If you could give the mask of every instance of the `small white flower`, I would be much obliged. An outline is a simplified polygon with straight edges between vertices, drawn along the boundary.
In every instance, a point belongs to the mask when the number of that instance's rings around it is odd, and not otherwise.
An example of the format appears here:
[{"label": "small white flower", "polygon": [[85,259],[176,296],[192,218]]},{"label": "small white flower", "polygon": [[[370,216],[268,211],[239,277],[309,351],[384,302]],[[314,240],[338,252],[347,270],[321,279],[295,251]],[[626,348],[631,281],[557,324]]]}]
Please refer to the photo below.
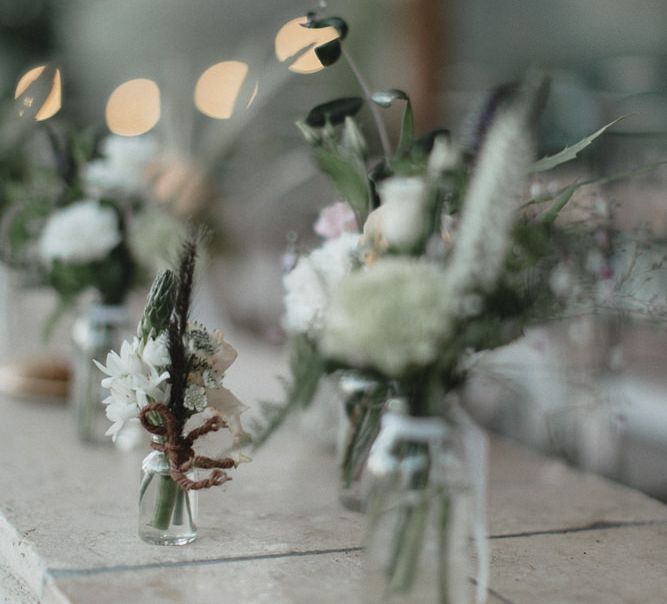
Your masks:
[{"label": "small white flower", "polygon": [[120,355],[114,351],[110,351],[107,355],[106,362],[106,367],[94,359],[95,365],[105,374],[110,377],[102,379],[102,386],[108,389],[116,378],[124,378],[141,373],[143,369],[142,361],[137,351],[138,345],[138,339],[135,337],[132,343],[125,340],[121,346]]},{"label": "small white flower", "polygon": [[102,259],[122,241],[117,215],[112,208],[101,206],[96,200],[83,200],[67,206],[53,213],[47,221],[38,241],[38,254],[46,264],[58,260],[73,263],[85,263]]},{"label": "small white flower", "polygon": [[105,435],[111,435],[114,442],[126,422],[138,416],[138,408],[136,402],[136,395],[128,386],[121,381],[117,381],[112,386],[110,396],[106,398],[103,402],[106,406],[106,415],[109,420],[113,422],[107,431]]},{"label": "small white flower", "polygon": [[426,221],[425,182],[419,177],[391,177],[381,182],[378,188],[378,192],[382,203],[379,229],[383,238],[389,246],[398,249],[408,249],[414,246],[423,237]]},{"label": "small white flower", "polygon": [[168,372],[162,370],[169,361],[168,355],[164,356],[165,341],[149,339],[147,343],[148,353],[139,339],[135,336],[131,342],[124,340],[119,354],[113,351],[107,353],[106,366],[94,360],[96,365],[107,377],[102,380],[102,386],[110,390],[110,395],[103,401],[107,406],[107,416],[113,423],[107,434],[112,434],[114,440],[126,421],[137,417],[139,410],[150,403],[168,403],[170,392],[170,386],[167,382],[170,376]]},{"label": "small white flower", "polygon": [[186,389],[183,401],[184,407],[194,412],[198,413],[204,410],[208,404],[206,387],[194,384],[190,384]]},{"label": "small white flower", "polygon": [[155,158],[157,151],[156,141],[150,137],[134,137],[108,136],[102,144],[102,158],[89,162],[84,170],[83,178],[88,190],[98,195],[107,192],[119,192],[125,194],[140,194],[147,188],[148,182],[145,174],[148,163]]},{"label": "small white flower", "polygon": [[285,297],[285,315],[282,323],[286,330],[297,333],[313,333],[321,329],[327,306],[332,292],[342,278],[351,271],[354,260],[353,255],[358,246],[359,235],[351,233],[346,233],[335,239],[329,240],[309,255],[300,258],[295,268],[284,277],[283,281],[286,292]]},{"label": "small white flower", "polygon": [[142,354],[142,360],[149,365],[155,367],[166,367],[170,362],[170,358],[168,348],[167,335],[165,331],[156,338],[148,338],[144,346]]}]

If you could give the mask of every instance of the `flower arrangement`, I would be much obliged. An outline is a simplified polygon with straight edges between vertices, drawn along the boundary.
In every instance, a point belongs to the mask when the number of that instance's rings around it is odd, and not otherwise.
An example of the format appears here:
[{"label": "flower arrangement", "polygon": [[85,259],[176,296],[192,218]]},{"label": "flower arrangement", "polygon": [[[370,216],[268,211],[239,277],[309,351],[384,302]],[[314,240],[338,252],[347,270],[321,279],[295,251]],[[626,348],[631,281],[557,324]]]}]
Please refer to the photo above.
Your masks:
[{"label": "flower arrangement", "polygon": [[47,325],[47,331],[64,310],[71,306],[83,292],[91,290],[96,293],[98,302],[106,306],[123,304],[133,287],[144,282],[147,275],[164,266],[176,252],[173,245],[165,245],[165,241],[176,241],[183,233],[183,228],[167,207],[152,202],[151,184],[147,176],[148,166],[156,160],[157,144],[151,137],[132,139],[112,135],[103,140],[99,147],[89,131],[60,131],[47,124],[37,124],[30,139],[39,150],[46,133],[53,160],[34,161],[27,174],[4,186],[2,227],[6,234],[0,254],[3,261],[23,271],[29,283],[48,285],[58,294],[59,304]]},{"label": "flower arrangement", "polygon": [[[530,74],[522,85],[490,98],[469,141],[456,141],[446,129],[416,137],[409,95],[396,89],[373,93],[359,76],[363,97],[344,97],[318,105],[298,125],[319,166],[347,207],[339,202],[323,210],[315,230],[326,239],[322,246],[300,257],[285,278],[285,328],[292,338],[290,369],[284,404],[265,404],[263,419],[256,427],[256,444],[262,444],[292,410],[310,405],[324,376],[337,375],[346,398],[344,407],[352,425],[340,470],[347,485],[367,466],[384,474],[402,472],[399,483],[421,493],[438,492],[436,508],[447,509],[454,501],[450,488],[434,478],[439,458],[432,444],[450,431],[415,428],[433,417],[462,430],[468,459],[463,461],[463,476],[484,476],[484,443],[463,410],[456,395],[465,384],[477,353],[503,346],[520,337],[526,325],[558,315],[581,299],[574,287],[563,286],[562,271],[593,288],[600,271],[577,272],[596,243],[592,236],[599,221],[589,212],[590,222],[559,219],[580,188],[595,183],[596,179],[569,183],[557,190],[530,195],[529,179],[573,160],[613,123],[554,155],[534,160],[533,126],[547,90],[547,81],[539,74]],[[425,528],[426,505],[403,503],[390,540],[383,546],[385,589],[408,592],[415,583]],[[341,43],[349,31],[343,20],[309,14],[306,27],[336,27],[340,38],[315,50],[324,65],[344,56],[359,75]],[[370,164],[369,146],[355,115],[367,104],[372,109],[384,156]],[[476,534],[480,579],[485,573],[483,482],[482,478],[472,485],[477,501],[472,531]],[[401,133],[392,152],[379,112],[397,104],[404,104]],[[446,586],[441,588],[439,601],[468,601]],[[398,434],[396,417],[406,418]],[[382,505],[369,506],[376,518]]]},{"label": "flower arrangement", "polygon": [[[209,332],[202,324],[188,320],[197,243],[192,239],[185,244],[177,274],[169,270],[162,271],[154,281],[135,338],[123,343],[119,353],[109,351],[105,366],[96,361],[97,366],[106,376],[101,384],[111,392],[105,401],[107,417],[113,422],[107,433],[115,439],[126,422],[139,422],[153,437],[154,456],[145,461],[140,500],[147,508],[147,517],[141,517],[140,535],[147,541],[157,543],[185,543],[194,539],[194,511],[191,492],[222,484],[230,478],[225,470],[236,467],[246,458],[238,453],[214,459],[195,452],[194,445],[204,435],[224,429],[232,437],[225,450],[236,450],[246,438],[240,417],[246,407],[223,384],[225,373],[237,357],[237,351],[225,340],[222,331]],[[208,477],[197,480],[192,473],[195,468],[212,469]],[[153,481],[158,484],[152,500],[146,503]]]}]

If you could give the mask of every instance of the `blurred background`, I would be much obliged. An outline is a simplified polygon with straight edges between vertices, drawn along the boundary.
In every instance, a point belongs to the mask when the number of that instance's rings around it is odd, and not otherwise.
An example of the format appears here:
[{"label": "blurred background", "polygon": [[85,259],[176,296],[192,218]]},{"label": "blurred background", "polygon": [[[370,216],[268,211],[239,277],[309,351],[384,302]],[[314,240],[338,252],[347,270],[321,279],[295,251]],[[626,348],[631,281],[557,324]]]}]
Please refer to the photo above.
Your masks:
[{"label": "blurred background", "polygon": [[[0,91],[10,99],[22,75],[39,65],[57,66],[62,76],[62,108],[51,120],[65,119],[104,134],[114,128],[109,99],[122,83],[139,78],[152,80],[159,89],[159,108],[151,132],[169,157],[161,185],[169,194],[178,188],[186,205],[182,215],[198,214],[215,229],[212,256],[205,275],[206,304],[237,329],[273,347],[281,343],[282,258],[289,244],[306,247],[315,239],[311,229],[320,209],[334,201],[333,193],[314,165],[294,123],[325,99],[361,93],[345,62],[310,73],[295,73],[277,52],[277,35],[289,21],[326,5],[329,13],[343,17],[351,27],[347,47],[372,89],[401,88],[411,93],[420,132],[443,126],[464,137],[471,118],[491,89],[520,78],[530,66],[542,66],[552,77],[552,91],[541,120],[540,149],[544,154],[576,141],[619,116],[626,116],[585,158],[586,173],[604,176],[667,158],[667,3],[661,0],[574,0],[518,2],[514,0],[332,0],[328,2],[231,0],[0,0]],[[479,419],[497,431],[667,500],[667,397],[665,324],[649,310],[656,298],[664,301],[667,283],[663,265],[667,227],[667,173],[658,168],[642,178],[600,186],[595,193],[609,211],[609,228],[621,234],[642,234],[641,254],[621,246],[608,253],[619,268],[629,261],[644,263],[652,279],[634,282],[625,308],[599,317],[573,317],[561,324],[536,326],[523,341],[484,360],[468,395]],[[23,288],[16,276],[4,268],[2,358],[29,355],[44,346],[32,317],[50,304],[50,292]],[[211,106],[200,78],[222,61],[240,64],[230,107]],[[68,346],[71,325],[65,321],[47,346],[56,352]],[[401,111],[384,114],[395,135]],[[365,114],[366,133],[377,147],[370,118]],[[12,154],[11,142],[3,140],[3,161]]]}]

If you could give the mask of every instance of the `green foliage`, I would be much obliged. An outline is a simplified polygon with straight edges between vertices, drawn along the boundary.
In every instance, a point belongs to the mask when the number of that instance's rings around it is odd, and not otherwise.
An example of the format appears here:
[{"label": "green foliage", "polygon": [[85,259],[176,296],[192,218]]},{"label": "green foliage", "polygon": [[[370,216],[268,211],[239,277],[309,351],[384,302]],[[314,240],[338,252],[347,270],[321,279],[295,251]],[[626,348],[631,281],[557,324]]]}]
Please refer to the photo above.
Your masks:
[{"label": "green foliage", "polygon": [[349,203],[358,218],[359,223],[363,224],[369,211],[370,206],[369,183],[364,164],[353,157],[346,157],[339,152],[331,151],[322,148],[315,151],[315,159],[320,169],[330,178],[332,185],[338,194]]},{"label": "green foliage", "polygon": [[364,104],[362,97],[342,97],[316,106],[308,114],[305,121],[307,125],[314,128],[323,127],[327,124],[336,125],[344,122],[346,117],[356,115]]},{"label": "green foliage", "polygon": [[311,28],[321,28],[332,27],[336,29],[339,35],[339,39],[342,40],[347,37],[349,29],[347,23],[342,18],[336,17],[329,17],[318,19],[314,12],[309,12],[307,16],[307,21],[304,27]]},{"label": "green foliage", "polygon": [[371,95],[371,100],[378,105],[384,108],[389,108],[395,100],[401,100],[405,102],[405,107],[403,115],[400,136],[395,155],[397,159],[408,154],[412,147],[414,139],[414,121],[413,112],[409,96],[403,91],[399,89],[390,89],[376,92]]},{"label": "green foliage", "polygon": [[555,155],[545,157],[535,162],[532,167],[532,172],[541,172],[550,170],[562,164],[570,161],[576,159],[578,155],[607,130],[627,116],[622,116],[604,126],[595,132],[576,143],[565,148]]},{"label": "green foliage", "polygon": [[261,406],[261,420],[255,422],[251,430],[254,434],[253,443],[255,449],[261,447],[295,409],[309,407],[317,391],[320,380],[326,372],[325,362],[316,347],[315,343],[305,336],[298,336],[293,339],[289,366],[291,379],[284,382],[285,400],[281,403],[264,402]]},{"label": "green foliage", "polygon": [[315,47],[314,51],[323,66],[327,67],[332,65],[338,61],[342,53],[341,43],[337,40],[332,40],[316,47]]}]

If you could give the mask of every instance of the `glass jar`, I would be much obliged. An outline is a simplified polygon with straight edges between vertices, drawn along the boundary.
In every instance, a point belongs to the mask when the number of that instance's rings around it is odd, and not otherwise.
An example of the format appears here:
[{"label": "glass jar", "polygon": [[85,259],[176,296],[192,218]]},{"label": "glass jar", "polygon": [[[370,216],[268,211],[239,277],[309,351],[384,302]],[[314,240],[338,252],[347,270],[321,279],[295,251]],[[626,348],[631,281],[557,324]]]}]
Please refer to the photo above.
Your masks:
[{"label": "glass jar", "polygon": [[[93,358],[104,364],[109,350],[119,350],[123,340],[130,336],[132,332],[127,308],[123,305],[106,305],[92,304],[86,313],[75,321],[73,331],[74,352],[72,386],[70,392],[70,398],[75,415],[78,435],[82,441],[95,444],[110,443],[110,438],[104,434],[111,424],[105,415],[105,408],[102,402],[108,395],[108,391],[102,388],[101,381],[106,376],[93,364]],[[120,433],[118,441],[128,449],[127,434]]]},{"label": "glass jar", "polygon": [[[197,511],[198,499],[196,490],[186,491],[171,478],[168,457],[162,452],[154,450],[145,457],[142,463],[142,471],[139,498],[139,536],[145,542],[157,545],[183,545],[194,541],[197,536]],[[192,469],[185,475],[192,480],[196,480],[196,470]],[[160,437],[154,437],[154,442],[161,443]]]},{"label": "glass jar", "polygon": [[337,459],[340,471],[339,500],[344,507],[353,511],[362,511],[365,505],[363,493],[362,478],[370,450],[380,430],[380,422],[386,401],[386,390],[377,382],[349,373],[340,377],[339,384],[344,410],[341,414],[342,427],[339,435]]},{"label": "glass jar", "polygon": [[452,426],[439,418],[417,418],[386,411],[382,419],[382,427],[369,456],[367,468],[369,489],[367,512],[368,524],[366,539],[366,574],[365,601],[374,603],[467,604],[474,601],[474,592],[471,580],[474,500],[464,461],[462,440]]}]

